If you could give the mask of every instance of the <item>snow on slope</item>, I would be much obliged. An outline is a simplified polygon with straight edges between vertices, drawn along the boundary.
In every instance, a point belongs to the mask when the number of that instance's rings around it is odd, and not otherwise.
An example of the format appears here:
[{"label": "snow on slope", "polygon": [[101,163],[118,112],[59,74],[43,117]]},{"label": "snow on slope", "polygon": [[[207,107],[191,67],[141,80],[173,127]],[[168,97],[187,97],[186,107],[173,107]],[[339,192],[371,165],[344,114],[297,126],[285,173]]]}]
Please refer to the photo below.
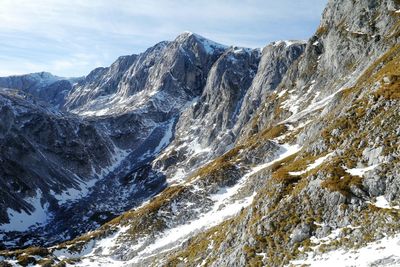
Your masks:
[{"label": "snow on slope", "polygon": [[308,42],[305,40],[281,40],[279,41],[273,42],[272,45],[275,46],[280,46],[281,44],[285,44],[285,46],[290,46],[294,44],[298,44],[301,43],[305,44]]},{"label": "snow on slope", "polygon": [[293,123],[297,122],[302,118],[318,110],[323,108],[329,104],[339,92],[346,88],[343,88],[326,97],[309,105],[304,110],[298,111],[299,109],[299,103],[301,103],[298,98],[295,97],[297,96],[293,96],[288,100],[284,102],[282,107],[287,109],[294,114],[287,119],[282,122],[287,123]]},{"label": "snow on slope", "polygon": [[170,120],[166,126],[166,131],[164,136],[161,140],[158,146],[155,148],[154,153],[158,153],[162,151],[163,149],[169,145],[173,137],[173,128],[175,124],[176,120],[176,118],[174,118]]},{"label": "snow on slope", "polygon": [[396,236],[386,237],[378,241],[370,243],[366,246],[359,249],[349,250],[342,249],[333,251],[319,255],[313,255],[313,253],[308,253],[307,258],[300,260],[292,261],[289,266],[303,266],[305,265],[313,267],[318,267],[322,266],[327,267],[338,267],[336,266],[347,267],[382,266],[390,267],[400,266],[400,235],[394,235]]},{"label": "snow on slope", "polygon": [[60,205],[66,204],[66,203],[77,200],[87,195],[90,190],[98,181],[102,179],[108,174],[116,169],[123,161],[129,154],[131,152],[128,150],[122,150],[114,146],[114,153],[111,165],[101,170],[100,173],[96,173],[93,169],[93,174],[94,178],[88,181],[83,181],[78,177],[76,177],[80,184],[75,188],[69,188],[68,190],[64,191],[60,194],[56,194],[53,192],[51,192],[58,201]]},{"label": "snow on slope", "polygon": [[221,189],[218,193],[210,196],[214,203],[212,210],[204,214],[198,219],[169,230],[164,233],[162,237],[157,239],[154,243],[138,254],[139,255],[129,262],[132,263],[137,263],[155,253],[160,253],[160,251],[167,251],[177,246],[199,231],[203,231],[219,224],[238,213],[241,209],[250,205],[254,198],[255,194],[240,200],[232,201],[233,197],[245,186],[251,176],[281,160],[300,151],[300,147],[296,145],[292,146],[286,144],[282,146],[283,153],[276,159],[270,162],[253,167],[250,172],[243,176],[235,186]]},{"label": "snow on slope", "polygon": [[326,161],[329,157],[330,157],[335,153],[329,153],[329,154],[316,160],[315,161],[315,162],[311,164],[304,170],[296,172],[289,172],[290,175],[298,176],[306,173],[311,170],[315,169],[316,168]]},{"label": "snow on slope", "polygon": [[347,169],[346,172],[354,176],[358,176],[363,177],[365,173],[373,170],[380,165],[374,165],[367,167],[363,168],[359,168]]},{"label": "snow on slope", "polygon": [[191,36],[195,36],[197,40],[201,41],[200,42],[203,46],[205,50],[208,54],[213,54],[215,50],[224,50],[228,48],[228,46],[224,45],[221,44],[208,39],[200,35],[196,34],[192,32],[187,31],[182,35]]},{"label": "snow on slope", "polygon": [[[68,250],[64,249],[54,251],[54,255],[61,259],[76,258],[80,257],[85,256],[79,264],[79,266],[83,266],[87,267],[94,266],[108,266],[112,267],[117,266],[121,266],[122,263],[109,257],[111,253],[110,249],[116,245],[117,239],[119,236],[128,230],[128,227],[121,227],[116,233],[109,237],[96,241],[92,241],[85,246],[84,250],[79,253],[73,253]],[[99,251],[101,251],[100,256]]]},{"label": "snow on slope", "polygon": [[[323,109],[327,106],[335,99],[336,95],[346,89],[354,86],[361,74],[365,72],[366,67],[361,67],[349,75],[349,79],[347,83],[346,83],[337,90],[321,99],[319,99],[320,93],[316,88],[315,84],[316,82],[314,79],[311,83],[311,86],[305,94],[297,95],[295,91],[289,91],[289,98],[283,102],[281,107],[289,111],[293,114],[289,117],[280,123],[294,123],[298,122],[303,118],[319,110]],[[312,98],[311,103],[305,109],[300,110],[301,103],[305,103]]]},{"label": "snow on slope", "polygon": [[[52,216],[48,210],[49,206],[48,202],[42,204],[42,192],[38,189],[35,196],[27,199],[26,202],[33,206],[32,212],[28,213],[24,211],[19,212],[9,208],[7,211],[10,221],[9,223],[0,225],[0,230],[7,232],[14,231],[26,231],[31,227],[44,225]],[[119,149],[115,147],[115,151],[112,164],[109,167],[102,169],[100,173],[92,173],[96,177],[88,181],[83,181],[80,177],[76,176],[77,181],[79,181],[79,185],[75,188],[70,188],[64,191],[60,194],[56,194],[54,191],[50,190],[50,192],[58,202],[59,205],[64,205],[77,200],[87,195],[92,187],[109,173],[115,170],[119,166],[129,153],[129,151]]]},{"label": "snow on slope", "polygon": [[27,202],[31,204],[33,208],[32,212],[28,213],[24,211],[19,212],[9,208],[7,210],[10,222],[6,224],[0,225],[0,230],[7,232],[12,231],[24,231],[33,226],[37,226],[42,225],[47,222],[48,216],[48,210],[49,204],[47,203],[41,204],[42,196],[42,192],[38,189],[35,196],[30,198],[26,199]]},{"label": "snow on slope", "polygon": [[[132,260],[132,262],[139,262],[144,258],[151,256],[153,252],[159,252],[159,249],[167,248],[165,249],[170,250],[172,244],[178,245],[192,235],[201,230],[207,229],[219,224],[238,213],[243,208],[249,206],[252,202],[255,194],[241,200],[236,201],[232,201],[232,198],[238,193],[240,189],[244,187],[249,179],[249,177],[279,161],[287,157],[296,153],[301,149],[296,144],[295,146],[283,145],[282,147],[284,152],[279,156],[279,158],[270,162],[256,166],[250,172],[243,176],[235,186],[228,188],[223,188],[216,194],[210,196],[214,203],[212,210],[204,214],[198,219],[169,230],[160,238],[155,241],[153,245],[148,246],[145,250],[139,253],[138,257]],[[179,240],[178,244],[175,243]]]},{"label": "snow on slope", "polygon": [[[297,145],[292,146],[285,144],[280,147],[282,152],[277,159],[270,162],[253,167],[252,169],[239,180],[237,184],[232,187],[220,189],[218,193],[211,195],[210,198],[214,203],[210,211],[202,215],[198,218],[187,223],[167,230],[155,239],[154,242],[146,247],[141,251],[132,260],[126,261],[120,261],[109,257],[108,253],[103,253],[104,251],[108,252],[112,250],[116,243],[115,242],[123,232],[122,230],[115,235],[111,237],[97,241],[86,246],[85,251],[79,255],[74,255],[75,257],[79,256],[83,259],[75,266],[122,266],[126,264],[139,263],[145,259],[161,252],[165,252],[177,247],[189,238],[200,231],[203,231],[219,224],[237,214],[241,209],[250,205],[255,197],[256,193],[244,198],[237,200],[235,197],[240,190],[245,186],[251,176],[281,160],[300,151],[301,147]],[[94,255],[94,251],[100,249],[103,251],[101,255]],[[144,244],[140,242],[134,247],[139,248]]]},{"label": "snow on slope", "polygon": [[366,202],[378,207],[376,208],[389,209],[393,209],[400,210],[400,206],[399,205],[393,206],[389,203],[385,197],[386,196],[379,196],[377,197],[376,198],[376,202],[372,203],[370,202]]}]

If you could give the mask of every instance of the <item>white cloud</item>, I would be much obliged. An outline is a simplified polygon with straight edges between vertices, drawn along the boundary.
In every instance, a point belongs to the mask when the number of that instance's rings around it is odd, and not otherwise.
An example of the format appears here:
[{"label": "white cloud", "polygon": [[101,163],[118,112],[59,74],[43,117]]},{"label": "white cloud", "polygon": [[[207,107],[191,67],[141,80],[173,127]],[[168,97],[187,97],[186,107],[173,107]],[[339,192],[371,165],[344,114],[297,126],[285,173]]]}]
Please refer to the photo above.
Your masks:
[{"label": "white cloud", "polygon": [[[310,26],[315,28],[326,0],[241,0],[217,0],[213,1],[187,0],[116,0],[112,1],[104,0],[0,0],[0,69],[22,72],[30,71],[33,66],[41,67],[60,75],[84,75],[97,64],[108,65],[119,55],[137,53],[162,40],[172,40],[178,33],[188,30],[199,33],[217,41],[229,44],[256,47],[263,46],[274,39],[289,38],[305,38],[311,34]],[[30,68],[24,63],[16,66],[17,62],[30,62]],[[6,55],[10,60],[6,62],[1,55]],[[89,57],[79,59],[78,54]]]}]

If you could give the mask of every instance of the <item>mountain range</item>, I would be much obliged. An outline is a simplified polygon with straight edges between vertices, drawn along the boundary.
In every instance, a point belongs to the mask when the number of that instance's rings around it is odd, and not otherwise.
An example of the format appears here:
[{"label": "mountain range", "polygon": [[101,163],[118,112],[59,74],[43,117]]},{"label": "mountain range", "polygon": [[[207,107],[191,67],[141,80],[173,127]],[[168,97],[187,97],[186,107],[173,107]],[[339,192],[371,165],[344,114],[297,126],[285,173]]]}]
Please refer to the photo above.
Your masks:
[{"label": "mountain range", "polygon": [[140,54],[120,57],[109,67],[95,69],[85,77],[63,78],[45,72],[0,78],[0,266],[313,266],[400,266],[400,126],[400,2],[396,0],[329,0],[316,33],[307,41],[277,41],[259,49],[223,45],[191,32],[182,33],[175,40],[161,42]]}]

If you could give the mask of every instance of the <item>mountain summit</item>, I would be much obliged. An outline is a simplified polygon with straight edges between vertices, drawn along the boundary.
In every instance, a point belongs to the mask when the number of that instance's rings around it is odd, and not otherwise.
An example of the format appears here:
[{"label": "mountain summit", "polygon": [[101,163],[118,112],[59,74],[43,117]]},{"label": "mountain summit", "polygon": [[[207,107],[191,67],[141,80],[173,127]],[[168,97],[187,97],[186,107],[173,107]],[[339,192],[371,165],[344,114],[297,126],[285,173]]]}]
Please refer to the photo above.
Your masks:
[{"label": "mountain summit", "polygon": [[395,0],[330,0],[314,35],[308,41],[278,41],[259,49],[241,48],[219,44],[193,33],[185,32],[172,41],[159,43],[140,54],[120,57],[109,67],[95,69],[85,77],[71,80],[46,74],[36,74],[0,78],[0,213],[0,265],[88,266],[320,266],[325,264],[337,266],[400,266],[399,240],[400,236],[400,137],[400,67],[400,2]]}]

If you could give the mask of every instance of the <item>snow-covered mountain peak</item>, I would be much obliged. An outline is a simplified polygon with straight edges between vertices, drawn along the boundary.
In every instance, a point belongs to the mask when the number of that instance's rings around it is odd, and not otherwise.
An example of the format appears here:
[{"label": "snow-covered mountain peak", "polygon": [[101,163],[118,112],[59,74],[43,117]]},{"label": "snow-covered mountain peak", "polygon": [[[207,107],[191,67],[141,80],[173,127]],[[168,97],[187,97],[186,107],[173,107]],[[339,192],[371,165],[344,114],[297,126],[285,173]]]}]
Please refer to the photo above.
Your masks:
[{"label": "snow-covered mountain peak", "polygon": [[181,43],[190,42],[196,42],[201,44],[206,52],[209,54],[211,54],[217,51],[219,52],[227,49],[229,46],[224,45],[211,40],[204,37],[198,34],[191,32],[185,32],[181,34],[175,39],[175,42]]},{"label": "snow-covered mountain peak", "polygon": [[[199,96],[203,88],[207,75],[213,64],[227,49],[227,47],[192,33],[183,33],[171,42],[161,42],[138,55],[119,57],[109,68],[98,68],[91,72],[83,81],[76,85],[67,98],[66,108],[77,115],[86,116],[101,116],[133,112],[145,112],[154,108],[159,110],[168,111],[174,108],[183,107],[187,101],[191,101],[193,97]],[[178,104],[170,105],[178,99]],[[175,100],[167,101],[172,96]]]},{"label": "snow-covered mountain peak", "polygon": [[[95,266],[283,266],[310,264],[319,267],[327,257],[340,257],[344,265],[356,265],[368,261],[370,266],[400,265],[398,247],[386,248],[398,241],[400,215],[399,158],[400,71],[399,16],[400,2],[395,0],[330,0],[320,27],[308,41],[279,41],[265,46],[262,50],[223,46],[193,33],[180,34],[174,41],[160,43],[137,55],[120,57],[109,67],[96,69],[68,93],[65,109],[54,115],[11,90],[0,99],[0,236],[3,240],[0,246],[10,249],[33,245],[46,247],[0,251],[0,264],[25,265],[29,264]],[[39,211],[37,223],[47,222],[23,231],[28,225],[16,223],[33,211]],[[382,247],[375,242],[387,235]]]},{"label": "snow-covered mountain peak", "polygon": [[36,73],[32,73],[21,75],[14,75],[7,77],[2,77],[5,78],[12,78],[16,79],[21,78],[29,79],[29,80],[43,84],[49,84],[59,80],[64,79],[64,78],[56,76],[48,72],[38,72]]},{"label": "snow-covered mountain peak", "polygon": [[299,45],[306,44],[307,42],[307,40],[279,40],[281,41],[276,41],[271,43],[271,45],[276,46],[281,46],[283,45],[287,47],[289,46],[296,45],[294,44]]}]

